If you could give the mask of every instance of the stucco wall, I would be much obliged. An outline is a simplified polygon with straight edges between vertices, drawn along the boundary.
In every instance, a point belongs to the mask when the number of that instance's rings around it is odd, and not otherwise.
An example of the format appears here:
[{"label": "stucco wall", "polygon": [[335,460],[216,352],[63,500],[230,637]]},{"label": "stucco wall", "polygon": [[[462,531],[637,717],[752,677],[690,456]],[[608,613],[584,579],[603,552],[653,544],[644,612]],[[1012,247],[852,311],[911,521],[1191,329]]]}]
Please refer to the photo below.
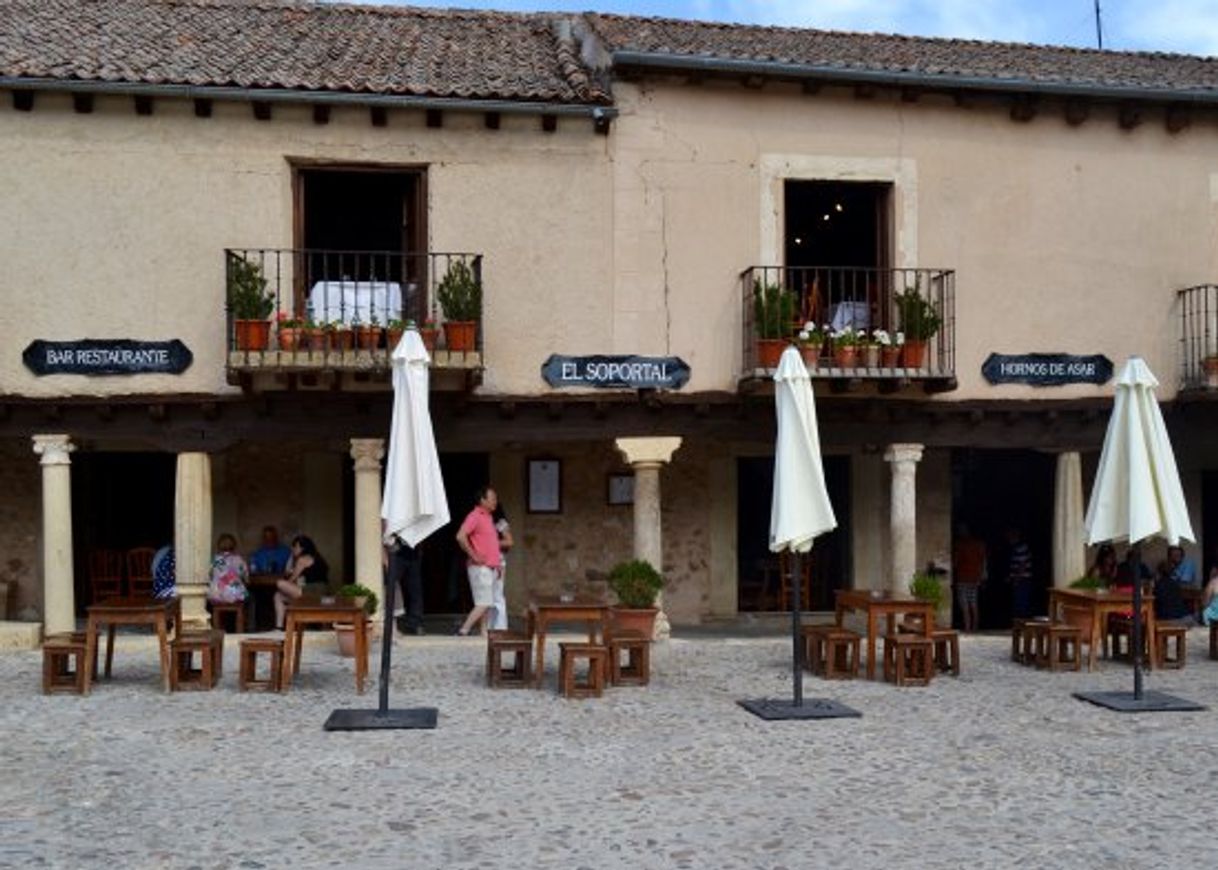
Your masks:
[{"label": "stucco wall", "polygon": [[0,581],[9,583],[8,619],[17,619],[24,610],[31,609],[41,616],[43,609],[43,595],[41,571],[41,477],[39,457],[35,455],[28,439],[0,439],[0,493],[5,494],[0,500]]}]

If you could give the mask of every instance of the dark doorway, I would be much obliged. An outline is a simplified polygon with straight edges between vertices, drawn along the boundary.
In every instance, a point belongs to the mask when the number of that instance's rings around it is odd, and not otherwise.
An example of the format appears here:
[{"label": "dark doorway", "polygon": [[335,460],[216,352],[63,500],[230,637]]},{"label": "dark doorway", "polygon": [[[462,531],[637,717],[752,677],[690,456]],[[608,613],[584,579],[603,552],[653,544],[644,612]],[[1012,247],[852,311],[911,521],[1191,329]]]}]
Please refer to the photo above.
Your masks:
[{"label": "dark doorway", "polygon": [[[987,555],[987,580],[979,591],[979,627],[983,629],[1003,629],[1009,627],[1012,614],[1012,589],[1006,580],[1011,548],[1006,536],[1009,528],[1018,528],[1031,551],[1033,578],[1032,609],[1037,615],[1047,612],[1047,593],[1052,578],[1052,529],[1055,457],[1051,454],[1024,450],[976,450],[963,449],[952,452],[953,533],[966,524],[971,534],[985,542]],[[960,609],[953,600],[953,624],[961,625]]]},{"label": "dark doorway", "polygon": [[424,541],[421,546],[425,615],[464,614],[472,607],[464,554],[456,543],[455,536],[460,524],[474,505],[474,496],[477,489],[489,482],[489,456],[485,453],[440,453],[440,464],[446,490],[451,521]]},{"label": "dark doorway", "polygon": [[[773,489],[774,457],[737,459],[737,495],[738,610],[742,612],[776,612],[783,609],[779,594],[778,559],[768,548],[771,503]],[[848,457],[829,456],[823,459],[826,482],[831,502],[839,525],[835,530],[816,539],[811,554],[811,600],[803,609],[821,611],[833,610],[835,589],[848,588],[851,569],[849,546],[850,486]]]},{"label": "dark doorway", "polygon": [[125,551],[139,547],[159,548],[173,542],[176,457],[168,453],[132,453],[80,452],[73,457],[71,471],[73,549],[76,599],[79,615],[92,600],[89,578],[89,554],[95,550]]},{"label": "dark doorway", "polygon": [[785,265],[789,267],[806,267],[810,266],[883,268],[888,266],[890,185],[885,183],[809,181],[787,181],[785,185]]}]

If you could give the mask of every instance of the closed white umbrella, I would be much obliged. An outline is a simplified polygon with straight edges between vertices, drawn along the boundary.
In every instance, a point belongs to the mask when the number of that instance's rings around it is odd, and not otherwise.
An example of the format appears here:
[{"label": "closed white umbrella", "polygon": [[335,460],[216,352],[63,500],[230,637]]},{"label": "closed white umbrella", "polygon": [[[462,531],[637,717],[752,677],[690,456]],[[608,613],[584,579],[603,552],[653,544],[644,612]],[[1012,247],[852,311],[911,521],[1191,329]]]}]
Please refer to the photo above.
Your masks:
[{"label": "closed white umbrella", "polygon": [[[412,547],[449,522],[449,514],[429,410],[429,357],[417,331],[413,326],[406,330],[392,354],[394,396],[385,483],[381,509],[386,544],[395,536]],[[388,690],[393,632],[394,584],[386,582],[378,710],[335,710],[324,725],[325,730],[370,730],[435,728],[437,719],[436,708],[388,709]]]},{"label": "closed white umbrella", "polygon": [[[1194,537],[1175,460],[1162,415],[1153,391],[1159,383],[1141,357],[1130,357],[1117,377],[1114,403],[1085,520],[1088,544],[1110,541],[1134,543],[1157,536],[1173,545],[1182,538],[1193,542]],[[1134,702],[1142,702],[1141,637],[1141,577],[1133,577],[1134,592],[1132,653],[1134,661]],[[1166,706],[1179,700],[1155,692],[1154,706],[1118,706],[1117,709],[1193,709],[1197,708]],[[1115,693],[1082,693],[1083,698],[1112,707],[1122,702]]]},{"label": "closed white umbrella", "polygon": [[800,627],[801,593],[799,554],[809,552],[815,537],[837,526],[825,483],[811,379],[797,349],[791,346],[783,352],[774,376],[777,420],[777,434],[769,547],[772,552],[790,551],[792,572],[794,707],[802,706],[802,641]]}]

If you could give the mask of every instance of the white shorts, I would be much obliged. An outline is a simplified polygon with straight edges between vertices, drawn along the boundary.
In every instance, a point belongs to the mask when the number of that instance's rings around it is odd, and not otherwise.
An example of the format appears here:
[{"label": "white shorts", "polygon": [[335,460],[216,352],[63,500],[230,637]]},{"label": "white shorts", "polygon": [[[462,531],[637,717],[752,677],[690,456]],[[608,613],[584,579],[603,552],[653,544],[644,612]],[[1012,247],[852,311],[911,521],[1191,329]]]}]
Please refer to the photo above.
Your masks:
[{"label": "white shorts", "polygon": [[474,606],[492,606],[494,602],[493,597],[493,585],[497,573],[495,569],[482,565],[470,565],[467,570]]}]

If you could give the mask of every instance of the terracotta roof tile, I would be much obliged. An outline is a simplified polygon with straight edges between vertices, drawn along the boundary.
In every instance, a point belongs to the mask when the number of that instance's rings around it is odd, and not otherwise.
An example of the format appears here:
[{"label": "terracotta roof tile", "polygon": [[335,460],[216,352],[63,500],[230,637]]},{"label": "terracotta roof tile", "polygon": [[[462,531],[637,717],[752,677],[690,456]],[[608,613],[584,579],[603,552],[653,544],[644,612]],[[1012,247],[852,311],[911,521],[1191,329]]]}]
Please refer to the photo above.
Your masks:
[{"label": "terracotta roof tile", "polygon": [[667,19],[588,14],[587,19],[609,51],[631,51],[787,63],[850,70],[917,73],[948,78],[969,77],[1057,84],[1082,88],[1111,86],[1153,90],[1218,90],[1218,59],[1161,53],[1122,52],[1020,44],[725,24]]},{"label": "terracotta roof tile", "polygon": [[556,16],[409,8],[317,4],[287,0],[0,0],[0,75],[130,82],[277,88],[566,103],[605,103],[608,99],[554,32]]}]

